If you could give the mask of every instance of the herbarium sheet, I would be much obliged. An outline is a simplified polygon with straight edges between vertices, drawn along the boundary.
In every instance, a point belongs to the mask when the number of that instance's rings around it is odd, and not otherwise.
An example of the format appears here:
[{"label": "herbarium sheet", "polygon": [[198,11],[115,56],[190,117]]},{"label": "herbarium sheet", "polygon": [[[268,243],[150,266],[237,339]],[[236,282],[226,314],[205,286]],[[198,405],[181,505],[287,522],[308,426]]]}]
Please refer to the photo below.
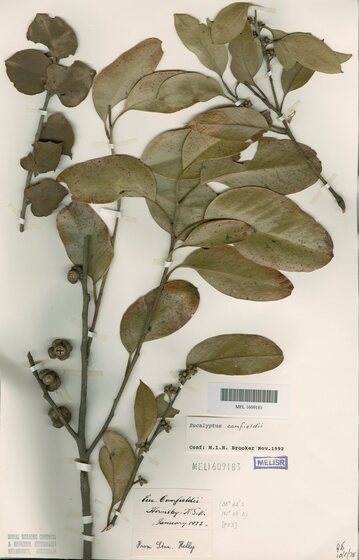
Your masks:
[{"label": "herbarium sheet", "polygon": [[[82,558],[83,541],[91,544],[93,558],[110,560],[192,558],[219,560],[331,560],[357,557],[357,334],[356,169],[357,145],[357,17],[355,0],[264,0],[258,5],[213,0],[51,1],[2,0],[1,9],[1,192],[0,196],[1,290],[1,493],[0,556],[6,558]],[[167,221],[158,209],[172,206],[163,188],[178,187],[179,178],[165,173],[180,137],[184,172],[202,162],[200,173],[210,185],[200,187],[189,172],[183,182],[189,208],[181,235],[172,232],[170,253]],[[76,427],[85,356],[87,378],[86,438],[94,443],[92,456],[80,453],[55,408],[49,418],[45,395],[71,414]],[[117,222],[116,245],[103,296],[96,291],[96,272],[108,255],[102,244],[104,228],[112,233]],[[121,182],[121,212],[114,197],[97,194],[103,166],[108,167],[107,188],[112,192],[119,160],[128,174]],[[34,185],[44,179],[58,179],[59,200],[46,212]],[[95,439],[122,382],[129,352],[128,381],[102,441]],[[95,233],[84,237],[80,258],[73,228],[86,212],[86,221],[102,220]],[[50,138],[51,118],[64,112],[76,137]],[[84,318],[101,297],[102,303],[95,330],[85,324],[86,347],[83,353]],[[91,483],[91,515],[81,507],[79,477]],[[298,224],[302,229],[295,242],[306,247],[293,257],[291,233]],[[40,151],[59,150],[56,172]],[[153,291],[168,272],[162,307]],[[171,225],[179,223],[184,207],[178,197]],[[127,103],[115,129],[109,117]],[[56,52],[71,44],[61,68]],[[44,369],[58,372],[46,389]],[[126,72],[115,86],[110,81],[119,68]],[[144,314],[159,303],[160,319]],[[126,466],[136,463],[135,476],[126,479]],[[141,64],[151,50],[151,65],[141,73]],[[122,460],[120,473],[112,471],[115,455]],[[157,198],[151,198],[151,177],[157,181]],[[26,209],[20,211],[28,174]],[[36,58],[47,68],[44,83]],[[13,55],[27,49],[39,49],[42,53]],[[162,411],[157,413],[151,421],[152,401]],[[75,165],[99,158],[87,169]],[[147,327],[134,343],[139,323]],[[81,420],[74,440],[81,444]],[[128,75],[137,76],[125,92]],[[260,202],[262,218],[253,218]],[[116,483],[124,484],[116,500]],[[33,138],[40,118],[40,136]],[[45,89],[51,102],[44,107]],[[260,356],[247,356],[253,347]],[[92,293],[86,309],[87,289]]]}]

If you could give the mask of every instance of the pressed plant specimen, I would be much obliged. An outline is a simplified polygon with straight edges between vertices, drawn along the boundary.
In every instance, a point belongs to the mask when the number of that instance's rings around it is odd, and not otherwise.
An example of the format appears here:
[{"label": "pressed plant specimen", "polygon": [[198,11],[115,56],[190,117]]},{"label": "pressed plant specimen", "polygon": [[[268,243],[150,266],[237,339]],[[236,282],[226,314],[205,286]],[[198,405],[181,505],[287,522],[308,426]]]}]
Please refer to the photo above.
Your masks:
[{"label": "pressed plant specimen", "polygon": [[[28,353],[29,365],[50,407],[48,413],[55,428],[66,428],[75,445],[80,473],[83,525],[83,559],[91,560],[94,535],[89,472],[102,438],[104,443],[99,452],[99,463],[112,491],[105,530],[112,529],[133,485],[146,483],[139,470],[156,437],[171,430],[170,420],[179,412],[174,406],[183,387],[198,370],[225,375],[250,375],[277,368],[284,358],[280,347],[268,338],[254,334],[218,334],[195,345],[185,358],[176,384],[167,384],[158,396],[150,389],[151,379],[140,382],[134,400],[134,415],[137,438],[134,446],[114,422],[116,411],[145,343],[171,335],[189,322],[200,304],[199,290],[190,281],[171,276],[184,268],[194,270],[214,288],[231,297],[259,302],[278,300],[289,296],[294,286],[282,271],[312,271],[327,265],[333,255],[331,238],[326,230],[287,196],[321,181],[344,211],[344,200],[322,175],[321,163],[313,149],[297,141],[290,125],[296,110],[285,103],[290,93],[306,84],[315,72],[338,73],[350,55],[337,52],[309,33],[278,31],[259,21],[255,9],[248,3],[233,3],[221,10],[214,19],[203,23],[188,14],[175,15],[175,28],[181,40],[216,77],[185,70],[157,70],[163,54],[160,39],[148,38],[123,53],[96,76],[92,91],[94,106],[104,126],[111,154],[72,165],[55,178],[31,185],[32,176],[56,169],[61,154],[70,155],[73,141],[71,128],[62,115],[56,114],[45,119],[50,96],[57,94],[65,106],[76,106],[88,93],[95,72],[79,61],[67,68],[58,64],[59,59],[74,53],[78,41],[64,20],[39,13],[29,28],[28,37],[49,47],[48,53],[29,48],[7,59],[7,72],[19,91],[30,94],[47,91],[32,152],[20,162],[28,173],[19,225],[24,226],[26,208],[31,202],[33,215],[45,216],[51,213],[69,192],[73,200],[57,213],[57,230],[72,265],[66,279],[80,288],[82,303],[82,329],[80,342],[56,338],[48,349],[49,359],[66,360],[75,344],[81,345],[81,378],[77,427],[72,421],[71,411],[53,396],[62,382],[57,372],[41,365]],[[120,321],[120,340],[129,355],[107,416],[99,424],[97,435],[90,441],[86,432],[88,419],[89,360],[104,297],[108,288],[109,278],[121,214],[121,200],[127,196],[145,197],[149,212],[168,238],[168,250],[159,284],[131,304]],[[171,113],[218,97],[218,105],[195,115],[184,127],[161,132],[149,143],[140,158],[114,152],[114,129],[122,115],[131,110]],[[98,212],[99,205],[114,203],[115,226],[111,233]],[[246,159],[246,148],[255,143],[257,148],[251,159]],[[196,248],[181,259],[182,249]],[[213,183],[227,187],[219,193]],[[256,99],[255,103],[247,99],[246,92]]]}]

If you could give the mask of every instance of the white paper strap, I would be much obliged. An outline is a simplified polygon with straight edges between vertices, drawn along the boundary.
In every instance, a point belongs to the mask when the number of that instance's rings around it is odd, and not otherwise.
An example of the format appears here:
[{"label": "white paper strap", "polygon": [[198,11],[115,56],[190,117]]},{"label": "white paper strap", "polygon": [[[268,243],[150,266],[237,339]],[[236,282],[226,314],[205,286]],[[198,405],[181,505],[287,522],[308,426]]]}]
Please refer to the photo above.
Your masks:
[{"label": "white paper strap", "polygon": [[164,263],[164,267],[165,269],[170,267],[172,263],[172,261],[165,261]]},{"label": "white paper strap", "polygon": [[20,224],[24,225],[25,223],[25,219],[20,217],[19,216],[18,220]]},{"label": "white paper strap", "polygon": [[39,109],[40,115],[45,116],[48,114],[48,111],[43,109]]},{"label": "white paper strap", "polygon": [[93,520],[93,519],[92,515],[87,515],[89,516],[82,516],[82,519],[83,525],[91,524]]},{"label": "white paper strap", "polygon": [[84,541],[93,542],[94,542],[95,538],[93,535],[86,535],[83,533],[82,532],[82,537]]},{"label": "white paper strap", "polygon": [[276,119],[282,122],[287,120],[294,116],[298,107],[301,103],[301,102],[302,101],[298,100],[286,111],[279,117]]},{"label": "white paper strap", "polygon": [[115,145],[113,143],[109,143],[108,145],[110,149],[114,149]]},{"label": "white paper strap", "polygon": [[95,338],[97,336],[95,332],[90,330],[88,332],[88,337],[91,338]]},{"label": "white paper strap", "polygon": [[37,364],[33,365],[35,366],[30,366],[31,373],[32,372],[38,371],[41,367],[41,364],[39,363]]},{"label": "white paper strap", "polygon": [[153,261],[153,265],[160,266],[166,268],[168,268],[172,265],[172,261],[163,261],[162,259],[154,258]]},{"label": "white paper strap", "polygon": [[115,510],[114,509],[113,514],[117,517],[121,515],[121,512],[117,510]]},{"label": "white paper strap", "polygon": [[92,466],[91,464],[82,462],[75,460],[76,467],[78,470],[86,472],[90,472],[92,470]]},{"label": "white paper strap", "polygon": [[117,217],[117,218],[121,218],[124,221],[135,223],[137,220],[137,218],[135,217],[127,216],[123,214],[123,212],[118,210],[114,208],[103,207],[99,210],[102,212],[108,212]]}]

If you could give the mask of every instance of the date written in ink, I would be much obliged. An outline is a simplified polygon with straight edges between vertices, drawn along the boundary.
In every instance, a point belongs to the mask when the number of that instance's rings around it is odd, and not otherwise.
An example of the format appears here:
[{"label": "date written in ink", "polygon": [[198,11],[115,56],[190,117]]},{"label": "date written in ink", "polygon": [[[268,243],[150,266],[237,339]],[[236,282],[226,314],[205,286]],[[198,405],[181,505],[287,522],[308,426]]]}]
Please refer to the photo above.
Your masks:
[{"label": "date written in ink", "polygon": [[346,559],[344,560],[357,558],[357,552],[351,549],[346,543],[346,541],[343,541],[336,544],[336,558],[339,559]]}]

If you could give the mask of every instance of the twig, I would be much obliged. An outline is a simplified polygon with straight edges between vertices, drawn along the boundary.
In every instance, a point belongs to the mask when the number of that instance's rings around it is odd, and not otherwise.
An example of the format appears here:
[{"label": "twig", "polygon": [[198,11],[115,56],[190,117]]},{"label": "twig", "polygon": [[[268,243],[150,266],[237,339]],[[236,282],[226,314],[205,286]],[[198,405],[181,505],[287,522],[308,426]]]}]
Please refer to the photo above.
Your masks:
[{"label": "twig", "polygon": [[88,235],[84,237],[83,255],[83,259],[81,279],[83,299],[82,316],[82,331],[81,354],[81,391],[79,413],[78,433],[81,440],[85,440],[85,430],[87,406],[88,369],[88,355],[87,348],[89,327],[88,323],[89,311],[90,296],[88,292],[88,258],[89,252],[90,236]]},{"label": "twig", "polygon": [[[57,405],[49,394],[46,385],[42,381],[39,376],[38,372],[35,370],[33,374],[39,385],[43,393],[43,398],[48,402],[52,409],[54,409],[63,423],[65,427],[72,437],[78,442],[78,436],[77,432],[73,429],[67,420],[65,419]],[[36,365],[32,355],[29,351],[27,357],[31,368]]]},{"label": "twig", "polygon": [[[26,193],[27,188],[30,186],[33,175],[33,171],[29,170],[27,174],[23,195],[22,205],[19,218],[21,219],[19,227],[20,232],[24,232],[25,228],[25,222],[27,207],[29,205],[29,201],[27,200]],[[45,119],[45,114],[41,113],[37,129],[35,136],[34,142],[38,141],[41,135],[42,130]],[[48,93],[47,91],[43,106],[40,111],[46,111],[50,100],[52,95],[49,91]]]}]

